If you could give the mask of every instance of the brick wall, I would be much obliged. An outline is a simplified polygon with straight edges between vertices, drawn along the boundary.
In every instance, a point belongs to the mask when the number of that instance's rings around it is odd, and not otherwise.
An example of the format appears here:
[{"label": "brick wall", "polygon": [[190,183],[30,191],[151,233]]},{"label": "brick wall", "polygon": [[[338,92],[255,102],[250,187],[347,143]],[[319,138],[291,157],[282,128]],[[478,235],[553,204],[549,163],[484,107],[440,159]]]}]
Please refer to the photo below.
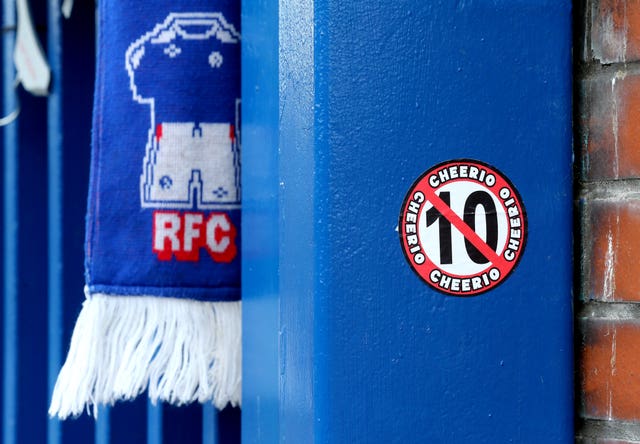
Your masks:
[{"label": "brick wall", "polygon": [[577,278],[578,298],[576,306],[577,382],[577,443],[601,444],[640,443],[640,0],[583,0],[575,2],[575,76],[577,193],[580,227],[577,245],[577,259],[580,266]]}]

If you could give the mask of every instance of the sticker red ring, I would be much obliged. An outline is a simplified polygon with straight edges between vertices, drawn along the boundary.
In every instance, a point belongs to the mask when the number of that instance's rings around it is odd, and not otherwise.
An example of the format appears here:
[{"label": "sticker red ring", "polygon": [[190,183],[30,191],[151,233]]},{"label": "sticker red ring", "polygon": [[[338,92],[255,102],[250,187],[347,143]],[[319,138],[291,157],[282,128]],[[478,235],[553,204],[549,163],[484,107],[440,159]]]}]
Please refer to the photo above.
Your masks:
[{"label": "sticker red ring", "polygon": [[527,216],[520,194],[507,177],[494,167],[483,162],[469,159],[456,159],[436,165],[419,177],[410,188],[403,203],[399,223],[400,242],[405,256],[411,267],[422,280],[435,289],[446,294],[458,296],[474,296],[491,290],[506,280],[516,267],[524,251],[527,235]]}]

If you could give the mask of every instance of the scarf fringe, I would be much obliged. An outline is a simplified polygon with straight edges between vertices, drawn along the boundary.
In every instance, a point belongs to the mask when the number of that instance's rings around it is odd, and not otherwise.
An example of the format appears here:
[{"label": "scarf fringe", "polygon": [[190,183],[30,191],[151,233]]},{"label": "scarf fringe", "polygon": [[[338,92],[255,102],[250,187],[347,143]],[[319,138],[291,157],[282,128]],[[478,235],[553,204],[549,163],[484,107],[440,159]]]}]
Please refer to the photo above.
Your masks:
[{"label": "scarf fringe", "polygon": [[195,402],[211,402],[220,409],[229,404],[236,407],[241,402],[241,302],[210,302],[143,296],[122,296],[94,294],[87,295],[73,333],[67,359],[60,372],[53,392],[49,414],[63,419],[92,409],[95,418],[99,404],[112,404],[116,401],[133,399],[147,388],[151,402],[164,401],[177,405]]}]

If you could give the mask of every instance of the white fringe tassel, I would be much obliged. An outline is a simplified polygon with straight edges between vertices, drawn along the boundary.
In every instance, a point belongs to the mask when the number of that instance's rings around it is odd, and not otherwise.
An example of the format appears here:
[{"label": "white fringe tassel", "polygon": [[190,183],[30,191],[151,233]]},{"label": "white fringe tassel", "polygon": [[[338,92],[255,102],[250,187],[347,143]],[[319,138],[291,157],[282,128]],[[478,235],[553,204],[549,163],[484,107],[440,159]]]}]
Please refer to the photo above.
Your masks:
[{"label": "white fringe tassel", "polygon": [[209,302],[145,296],[114,296],[95,294],[88,295],[75,326],[67,359],[59,374],[52,397],[49,414],[64,419],[71,415],[76,416],[92,407],[96,417],[98,404],[112,404],[118,400],[133,399],[147,388],[151,401],[163,400],[176,405],[211,401],[220,409],[229,403],[234,406],[239,405],[241,398],[241,302]]}]

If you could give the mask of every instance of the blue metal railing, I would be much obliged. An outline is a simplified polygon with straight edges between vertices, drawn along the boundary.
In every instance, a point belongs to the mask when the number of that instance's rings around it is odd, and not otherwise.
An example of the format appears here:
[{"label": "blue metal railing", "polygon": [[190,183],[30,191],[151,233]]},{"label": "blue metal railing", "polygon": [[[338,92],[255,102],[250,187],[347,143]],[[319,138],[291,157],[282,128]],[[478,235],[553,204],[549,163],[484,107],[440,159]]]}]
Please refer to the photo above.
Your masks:
[{"label": "blue metal railing", "polygon": [[[48,0],[48,58],[51,69],[54,73],[48,99],[47,139],[48,147],[48,192],[47,196],[48,210],[47,218],[48,234],[48,370],[48,393],[52,393],[57,374],[62,364],[62,344],[63,340],[62,311],[63,304],[62,297],[62,269],[63,265],[62,250],[62,200],[64,187],[62,153],[63,146],[62,111],[62,53],[61,16],[58,0]],[[57,419],[49,418],[47,432],[47,444],[61,444],[61,426]]]},{"label": "blue metal railing", "polygon": [[[4,273],[3,298],[3,383],[2,436],[4,444],[16,444],[17,402],[18,349],[17,344],[17,270],[18,190],[18,140],[17,121],[13,121],[4,128],[3,140],[4,144],[3,216],[4,228],[3,269]],[[5,31],[3,37],[3,115],[7,116],[14,112],[18,105],[15,90],[15,73],[13,68],[12,53],[15,41],[15,33]],[[15,2],[3,1],[3,26],[5,30],[15,29],[16,24]]]}]

